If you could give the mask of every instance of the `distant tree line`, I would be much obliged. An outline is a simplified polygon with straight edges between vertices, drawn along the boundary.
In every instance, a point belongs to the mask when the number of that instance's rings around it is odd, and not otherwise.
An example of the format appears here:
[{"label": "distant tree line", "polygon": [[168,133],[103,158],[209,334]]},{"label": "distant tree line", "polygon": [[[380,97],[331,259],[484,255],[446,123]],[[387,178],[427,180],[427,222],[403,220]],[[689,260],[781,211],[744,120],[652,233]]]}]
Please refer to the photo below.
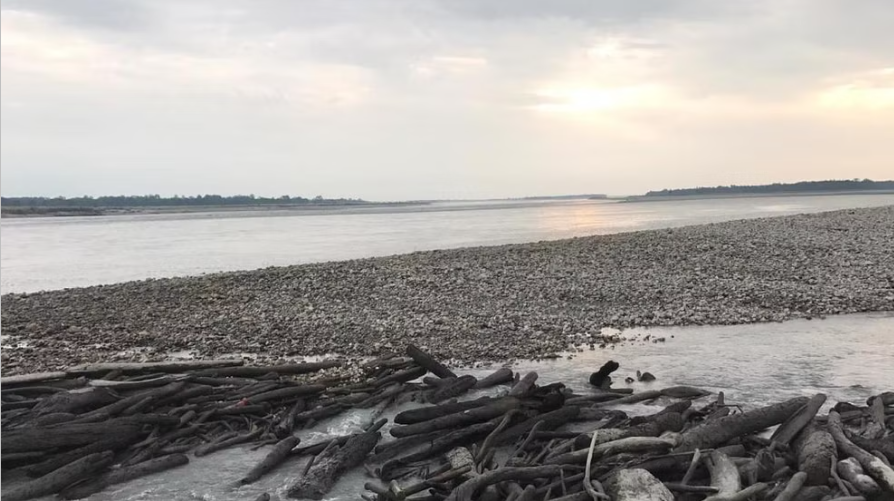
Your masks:
[{"label": "distant tree line", "polygon": [[879,181],[852,179],[854,180],[840,180],[808,181],[793,183],[778,183],[763,185],[737,185],[680,189],[667,189],[656,191],[650,191],[644,196],[692,196],[722,194],[763,194],[786,193],[818,192],[857,191],[882,190],[894,190],[894,181]]},{"label": "distant tree line", "polygon": [[347,205],[368,203],[360,199],[328,199],[318,196],[313,198],[295,197],[285,195],[278,197],[260,197],[253,195],[238,195],[234,196],[206,195],[162,197],[158,195],[142,195],[140,196],[103,196],[95,197],[87,196],[71,198],[61,197],[2,197],[0,203],[4,207],[86,208],[166,207],[215,206],[269,206],[318,204],[323,205]]}]

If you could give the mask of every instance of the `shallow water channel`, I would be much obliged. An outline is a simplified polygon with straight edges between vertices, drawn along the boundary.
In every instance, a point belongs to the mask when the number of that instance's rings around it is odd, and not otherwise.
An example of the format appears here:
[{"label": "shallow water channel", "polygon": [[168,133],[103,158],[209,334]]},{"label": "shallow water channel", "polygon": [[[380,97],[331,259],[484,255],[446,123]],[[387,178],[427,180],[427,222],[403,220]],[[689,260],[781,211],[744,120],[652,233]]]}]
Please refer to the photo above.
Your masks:
[{"label": "shallow water channel", "polygon": [[[586,347],[572,357],[540,362],[522,361],[512,364],[517,371],[537,370],[543,383],[561,381],[579,393],[586,393],[589,373],[611,358],[622,366],[615,374],[615,386],[626,387],[625,377],[634,375],[637,369],[651,371],[658,379],[651,384],[637,383],[631,385],[637,390],[685,384],[725,393],[727,403],[750,407],[823,391],[829,396],[828,405],[841,401],[863,402],[870,395],[894,388],[894,312],[838,316],[820,320],[795,320],[782,323],[728,326],[634,329],[619,333],[624,340],[613,348],[590,350]],[[239,501],[253,499],[262,492],[270,492],[272,499],[285,499],[284,490],[301,473],[307,457],[288,462],[250,486],[236,486],[237,480],[266,455],[268,449],[234,448],[191,460],[188,466],[112,487],[89,499],[144,501],[178,500]],[[420,405],[410,403],[385,409],[369,409],[351,412],[298,433],[304,446],[332,436],[355,432],[380,417],[392,418],[397,412]],[[363,483],[370,480],[360,467],[343,477],[326,499],[337,500],[358,500]],[[631,413],[652,413],[670,401],[657,401],[651,405],[641,404],[619,407]],[[458,373],[487,374],[496,367],[457,370]],[[18,480],[4,473],[4,488],[13,485]],[[665,337],[665,342],[651,342],[657,337]],[[481,394],[470,394],[464,398],[474,398]]]}]

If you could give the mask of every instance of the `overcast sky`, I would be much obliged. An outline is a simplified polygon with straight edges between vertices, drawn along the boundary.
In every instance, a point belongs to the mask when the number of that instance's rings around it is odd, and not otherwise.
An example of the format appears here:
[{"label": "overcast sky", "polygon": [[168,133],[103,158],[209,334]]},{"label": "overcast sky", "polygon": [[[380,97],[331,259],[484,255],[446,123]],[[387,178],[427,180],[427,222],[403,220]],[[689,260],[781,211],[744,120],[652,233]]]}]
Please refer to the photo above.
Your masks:
[{"label": "overcast sky", "polygon": [[894,3],[890,0],[775,0],[742,2],[713,0],[298,0],[131,0],[3,0],[0,38],[2,45],[2,195],[54,195],[244,193],[363,198],[373,200],[498,197],[578,193],[632,194],[659,188],[836,178],[894,178]]}]

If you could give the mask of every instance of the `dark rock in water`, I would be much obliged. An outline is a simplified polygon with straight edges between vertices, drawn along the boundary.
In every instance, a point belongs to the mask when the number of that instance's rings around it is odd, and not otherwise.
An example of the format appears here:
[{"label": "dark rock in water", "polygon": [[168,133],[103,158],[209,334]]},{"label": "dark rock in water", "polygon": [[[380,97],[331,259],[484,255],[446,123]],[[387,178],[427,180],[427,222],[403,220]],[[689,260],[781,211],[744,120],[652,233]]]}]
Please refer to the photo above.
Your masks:
[{"label": "dark rock in water", "polygon": [[650,373],[648,372],[643,372],[637,371],[637,380],[641,382],[648,382],[655,381],[656,377]]},{"label": "dark rock in water", "polygon": [[606,389],[611,385],[611,379],[610,374],[615,371],[620,367],[620,364],[614,361],[609,361],[602,366],[597,372],[592,373],[589,379],[589,383],[594,386],[599,388]]}]

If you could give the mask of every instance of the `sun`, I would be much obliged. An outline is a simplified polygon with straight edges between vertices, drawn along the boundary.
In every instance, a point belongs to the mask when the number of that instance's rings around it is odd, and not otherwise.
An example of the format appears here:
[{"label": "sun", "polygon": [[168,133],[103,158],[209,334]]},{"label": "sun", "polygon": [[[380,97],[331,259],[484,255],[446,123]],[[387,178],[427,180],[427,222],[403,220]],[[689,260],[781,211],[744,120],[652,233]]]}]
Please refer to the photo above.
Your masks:
[{"label": "sun", "polygon": [[653,106],[661,102],[663,91],[655,86],[638,85],[623,87],[589,87],[559,86],[547,87],[533,93],[541,101],[533,107],[539,111],[550,112],[583,114],[604,112],[621,109]]}]

